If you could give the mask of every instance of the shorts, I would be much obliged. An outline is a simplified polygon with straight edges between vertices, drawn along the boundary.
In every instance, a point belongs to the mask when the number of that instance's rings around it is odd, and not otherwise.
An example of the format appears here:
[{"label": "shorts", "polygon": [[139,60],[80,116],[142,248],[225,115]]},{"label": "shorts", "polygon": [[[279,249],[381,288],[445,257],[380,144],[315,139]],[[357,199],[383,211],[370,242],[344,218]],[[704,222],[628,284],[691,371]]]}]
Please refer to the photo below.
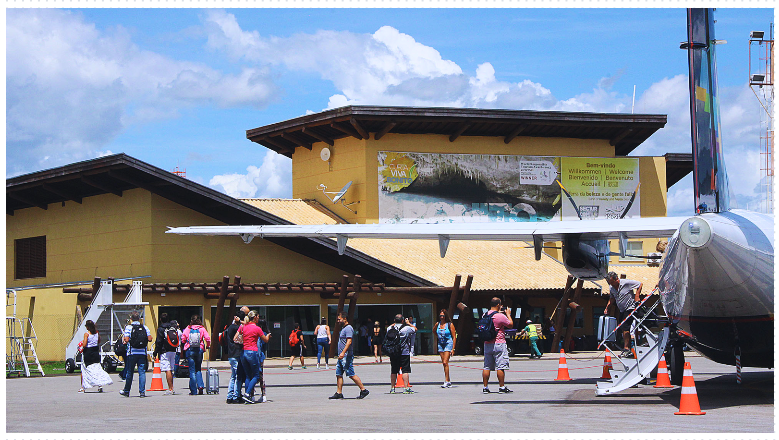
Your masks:
[{"label": "shorts", "polygon": [[[620,331],[628,331],[630,330],[634,320],[634,317],[630,317],[620,328]],[[618,325],[629,316],[634,309],[629,309],[623,312],[619,312]]]},{"label": "shorts", "polygon": [[175,366],[175,362],[176,352],[174,351],[168,351],[170,352],[165,352],[161,354],[159,358],[160,364],[160,371],[173,371]]},{"label": "shorts", "polygon": [[338,359],[336,366],[336,376],[343,376],[344,374],[348,377],[352,377],[355,376],[353,365],[353,358],[354,358],[352,354],[346,354],[343,359]]},{"label": "shorts", "polygon": [[303,345],[299,343],[295,346],[291,348],[291,352],[293,357],[294,356],[303,357]]},{"label": "shorts", "polygon": [[411,373],[410,360],[411,355],[405,355],[399,354],[389,356],[391,365],[391,374],[398,374],[402,368],[402,373],[406,374]]},{"label": "shorts", "polygon": [[440,338],[438,340],[438,352],[451,352],[453,349],[453,339],[449,338],[444,339]]},{"label": "shorts", "polygon": [[505,370],[509,369],[509,358],[506,343],[484,343],[484,365],[483,369],[492,371],[496,370]]}]

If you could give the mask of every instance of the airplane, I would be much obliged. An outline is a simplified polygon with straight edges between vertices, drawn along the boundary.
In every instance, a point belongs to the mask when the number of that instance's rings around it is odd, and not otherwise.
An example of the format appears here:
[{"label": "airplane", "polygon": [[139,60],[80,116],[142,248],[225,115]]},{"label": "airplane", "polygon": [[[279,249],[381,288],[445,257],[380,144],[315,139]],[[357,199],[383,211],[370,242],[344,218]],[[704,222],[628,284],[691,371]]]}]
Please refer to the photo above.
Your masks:
[{"label": "airplane", "polygon": [[374,224],[235,226],[203,226],[170,228],[167,233],[190,235],[238,235],[247,243],[256,237],[297,237],[336,238],[339,253],[343,254],[348,238],[398,239],[434,239],[439,241],[440,255],[444,258],[450,240],[481,240],[532,241],[536,260],[541,258],[545,242],[562,241],[562,263],[571,275],[582,280],[602,280],[608,272],[609,239],[619,239],[620,256],[626,255],[627,240],[633,238],[671,237],[661,264],[658,287],[663,307],[670,322],[670,335],[666,349],[672,383],[682,385],[685,344],[718,363],[735,365],[738,355],[742,366],[773,368],[773,253],[773,215],[730,208],[728,180],[723,159],[717,92],[713,9],[687,9],[688,40],[680,46],[688,51],[695,213],[694,217],[663,217],[521,223]]}]

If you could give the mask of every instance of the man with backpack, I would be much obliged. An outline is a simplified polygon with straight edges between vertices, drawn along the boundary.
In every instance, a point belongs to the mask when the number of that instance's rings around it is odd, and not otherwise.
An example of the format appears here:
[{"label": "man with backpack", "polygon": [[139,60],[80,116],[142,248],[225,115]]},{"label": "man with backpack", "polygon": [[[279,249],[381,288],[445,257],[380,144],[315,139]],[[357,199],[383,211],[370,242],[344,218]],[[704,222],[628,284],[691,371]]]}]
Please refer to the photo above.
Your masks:
[{"label": "man with backpack", "polygon": [[294,323],[294,330],[290,333],[289,338],[289,344],[291,348],[291,352],[292,354],[289,361],[288,369],[291,370],[293,369],[292,365],[295,357],[299,356],[300,361],[302,369],[306,369],[307,368],[304,363],[304,358],[303,354],[306,347],[300,327],[300,323]]},{"label": "man with backpack", "polygon": [[496,373],[499,383],[498,393],[513,393],[505,385],[505,372],[509,367],[509,359],[505,336],[505,329],[514,327],[510,309],[503,306],[499,298],[493,297],[490,302],[490,310],[478,321],[477,332],[480,340],[484,341],[484,364],[482,373],[483,383],[483,393],[490,393],[488,386],[491,371],[497,370]]},{"label": "man with backpack", "polygon": [[154,353],[155,357],[159,357],[161,371],[165,372],[168,388],[164,395],[170,395],[175,394],[173,384],[176,353],[180,344],[179,332],[170,322],[167,312],[160,315],[160,326],[158,327]]},{"label": "man with backpack", "polygon": [[128,397],[133,380],[134,369],[137,364],[139,376],[139,390],[141,398],[145,397],[146,376],[147,362],[147,353],[146,348],[148,344],[152,339],[152,335],[147,326],[140,323],[140,313],[134,310],[131,314],[131,323],[124,328],[124,341],[128,346],[128,355],[126,356],[125,371],[125,385],[123,390],[119,392],[123,397]]},{"label": "man with backpack", "polygon": [[402,371],[402,376],[404,384],[404,394],[413,394],[409,382],[411,349],[417,328],[410,323],[409,319],[405,319],[401,314],[397,314],[394,319],[394,324],[390,325],[387,330],[382,348],[385,353],[389,355],[391,366],[391,388],[390,393],[395,393],[395,386],[397,379],[397,375]]}]

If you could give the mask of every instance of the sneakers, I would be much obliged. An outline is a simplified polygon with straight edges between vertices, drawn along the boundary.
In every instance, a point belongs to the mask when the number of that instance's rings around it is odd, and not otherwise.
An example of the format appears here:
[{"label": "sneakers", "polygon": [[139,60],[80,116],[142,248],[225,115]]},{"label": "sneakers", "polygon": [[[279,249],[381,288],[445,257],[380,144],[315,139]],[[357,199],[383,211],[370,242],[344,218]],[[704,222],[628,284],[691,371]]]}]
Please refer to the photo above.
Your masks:
[{"label": "sneakers", "polygon": [[302,369],[307,369],[307,367],[306,366],[302,366]]},{"label": "sneakers", "polygon": [[288,370],[293,370],[293,367],[292,366],[288,366]]},{"label": "sneakers", "polygon": [[320,364],[317,364],[316,367],[317,371],[318,370],[322,369],[320,368]]},{"label": "sneakers", "polygon": [[441,388],[450,388],[452,387],[452,383],[447,381],[441,385]]},{"label": "sneakers", "polygon": [[262,403],[266,403],[267,401],[267,399],[265,395],[262,395],[259,400],[258,402]]},{"label": "sneakers", "polygon": [[328,370],[329,370],[329,365],[327,364],[325,364],[325,368],[323,369]]},{"label": "sneakers", "polygon": [[125,397],[129,397],[129,393],[124,391],[125,390],[123,390],[119,391],[119,393],[120,395]]},{"label": "sneakers", "polygon": [[403,394],[414,394],[415,392],[410,388],[406,388],[403,392]]},{"label": "sneakers", "polygon": [[396,392],[396,391],[395,387],[392,387],[389,393],[391,394],[395,394]]},{"label": "sneakers", "polygon": [[170,395],[172,394],[171,390],[166,390],[163,395]]},{"label": "sneakers", "polygon": [[198,389],[198,395],[203,395],[204,393],[204,387],[203,389],[202,387]]},{"label": "sneakers", "polygon": [[98,393],[103,393],[103,389],[102,387],[98,387]]},{"label": "sneakers", "polygon": [[504,386],[499,388],[498,393],[513,393],[513,391]]},{"label": "sneakers", "polygon": [[487,387],[483,387],[483,393],[485,394],[489,394],[490,392],[489,388]]},{"label": "sneakers", "polygon": [[139,397],[141,398],[145,398],[146,397],[145,393],[140,393]]},{"label": "sneakers", "polygon": [[170,390],[170,394],[173,395],[177,394],[176,393],[175,390],[171,388]]},{"label": "sneakers", "polygon": [[333,396],[329,397],[329,399],[333,400],[342,399],[344,398],[343,394],[339,393],[336,392]]},{"label": "sneakers", "polygon": [[362,389],[364,390],[361,390],[357,399],[362,399],[369,395],[369,391],[366,389]]}]

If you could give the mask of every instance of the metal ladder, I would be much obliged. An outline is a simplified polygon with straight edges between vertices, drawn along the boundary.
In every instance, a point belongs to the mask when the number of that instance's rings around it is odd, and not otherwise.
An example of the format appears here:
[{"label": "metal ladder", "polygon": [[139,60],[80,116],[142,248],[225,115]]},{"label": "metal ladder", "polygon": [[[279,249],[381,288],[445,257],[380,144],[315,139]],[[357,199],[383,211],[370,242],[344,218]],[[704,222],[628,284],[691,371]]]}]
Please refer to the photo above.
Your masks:
[{"label": "metal ladder", "polygon": [[[19,375],[23,374],[28,378],[34,373],[38,373],[45,376],[37,355],[35,348],[37,344],[37,338],[32,321],[28,318],[18,318],[16,306],[17,300],[17,295],[15,290],[10,289],[6,291],[6,310],[8,314],[8,308],[12,306],[12,315],[6,315],[6,336],[10,347],[10,351],[6,352],[6,361],[7,367],[6,371],[7,377],[14,374]],[[32,371],[30,366],[35,366]]]},{"label": "metal ladder", "polygon": [[[609,335],[600,343],[622,366],[623,370],[613,369],[611,373],[612,379],[608,381],[597,381],[596,395],[600,396],[617,393],[638,384],[647,378],[658,364],[663,354],[670,335],[670,329],[666,326],[657,334],[653,333],[647,325],[650,319],[662,321],[664,317],[657,316],[655,311],[660,303],[659,299],[650,306],[646,306],[647,300],[653,295],[648,295],[630,315],[635,318],[635,325],[630,329],[635,357],[625,357],[612,351],[606,343],[610,336],[616,333],[624,323],[624,321]],[[641,329],[645,337],[642,341],[638,341],[637,334]]]}]

